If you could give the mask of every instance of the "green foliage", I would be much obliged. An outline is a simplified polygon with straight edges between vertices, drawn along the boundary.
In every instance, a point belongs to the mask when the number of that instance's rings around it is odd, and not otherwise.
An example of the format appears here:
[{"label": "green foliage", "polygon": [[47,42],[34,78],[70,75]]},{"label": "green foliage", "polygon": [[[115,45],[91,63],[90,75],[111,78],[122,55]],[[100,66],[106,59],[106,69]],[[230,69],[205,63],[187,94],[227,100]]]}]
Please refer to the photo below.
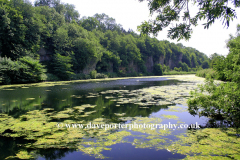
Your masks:
[{"label": "green foliage", "polygon": [[49,81],[59,81],[60,79],[56,76],[54,74],[48,73],[46,74],[47,78],[46,80]]},{"label": "green foliage", "polygon": [[107,72],[111,70],[113,70],[115,72],[119,71],[118,70],[119,65],[120,67],[121,61],[121,60],[119,56],[114,54],[110,51],[105,50],[104,52],[103,50],[103,56],[102,56],[100,61],[97,64],[96,68],[98,72]]},{"label": "green foliage", "polygon": [[80,71],[88,64],[93,62],[91,61],[97,61],[101,58],[102,54],[102,49],[101,47],[95,39],[91,40],[84,38],[78,38],[73,42],[74,48],[73,46],[74,56],[74,61],[73,66],[74,70],[79,71]]},{"label": "green foliage", "polygon": [[97,73],[96,76],[97,79],[106,78],[108,78],[108,75],[101,73]]},{"label": "green foliage", "polygon": [[231,124],[236,127],[240,127],[240,107],[239,109],[240,101],[240,89],[238,84],[232,82],[222,83],[219,85],[215,83],[214,83],[213,79],[211,79],[207,78],[205,84],[200,86],[200,91],[191,92],[192,98],[188,100],[189,112],[193,115],[205,116],[217,119],[223,119],[227,121]]},{"label": "green foliage", "polygon": [[44,66],[41,65],[38,60],[34,60],[33,58],[29,57],[23,57],[18,60],[14,61],[13,61],[9,58],[4,57],[0,57],[0,73],[1,83],[6,84],[18,83],[22,83],[37,82],[45,80],[44,78],[46,77],[44,75],[45,71]]},{"label": "green foliage", "polygon": [[190,58],[191,60],[191,68],[196,68],[198,65],[197,59],[195,54],[192,54]]},{"label": "green foliage", "polygon": [[[0,79],[0,83],[18,83],[37,82],[46,79],[51,81],[56,80],[83,79],[90,78],[90,75],[81,75],[83,70],[96,65],[96,71],[100,73],[115,72],[109,73],[108,77],[125,76],[136,76],[140,73],[143,75],[151,75],[147,71],[152,70],[152,64],[160,63],[166,66],[162,68],[165,71],[170,71],[173,66],[168,67],[170,59],[173,63],[178,64],[180,57],[183,56],[182,61],[184,66],[177,66],[183,68],[184,71],[188,71],[186,65],[191,67],[193,63],[195,67],[199,66],[208,59],[204,54],[190,47],[185,47],[181,44],[176,44],[165,41],[160,41],[155,38],[147,36],[143,37],[135,33],[130,29],[126,32],[120,24],[116,23],[115,19],[105,14],[96,14],[92,17],[84,17],[79,20],[79,14],[75,9],[74,5],[62,3],[60,0],[37,0],[34,7],[30,2],[22,0],[0,0],[0,56],[10,58],[4,67],[0,69],[1,74]],[[37,62],[38,59],[47,67],[48,75],[43,74],[44,70],[41,64]],[[138,72],[131,71],[131,68],[138,68]],[[9,68],[13,69],[7,72]]]},{"label": "green foliage", "polygon": [[[143,22],[141,26],[138,27],[138,29],[141,33],[146,34],[153,33],[155,36],[160,31],[167,27],[174,22],[177,22],[175,26],[170,28],[168,32],[168,38],[180,40],[183,39],[190,40],[192,31],[192,26],[197,26],[198,22],[202,20],[206,20],[206,23],[203,24],[206,29],[215,22],[215,20],[219,19],[223,20],[223,23],[228,27],[231,20],[237,17],[234,8],[239,8],[240,4],[239,1],[232,1],[234,7],[229,7],[228,4],[230,1],[224,1],[212,0],[206,1],[202,0],[191,3],[193,1],[182,1],[160,0],[150,0],[148,4],[151,15],[157,13],[155,20],[149,20],[149,22]],[[198,6],[198,12],[194,12],[196,15],[190,15],[189,8],[192,4]],[[145,0],[139,0],[140,2]]]},{"label": "green foliage", "polygon": [[97,75],[97,71],[96,70],[92,70],[90,73],[90,77],[93,79],[96,79]]},{"label": "green foliage", "polygon": [[61,80],[69,80],[72,74],[75,74],[72,71],[71,67],[72,67],[71,61],[71,57],[67,56],[63,56],[58,53],[57,53],[54,55],[53,62],[52,66],[54,75],[55,75]]},{"label": "green foliage", "polygon": [[110,78],[114,78],[118,77],[118,74],[114,72],[109,72],[111,73],[107,73],[107,76]]},{"label": "green foliage", "polygon": [[90,79],[91,78],[90,75],[81,73],[79,73],[71,75],[71,80],[81,80]]},{"label": "green foliage", "polygon": [[202,77],[206,78],[205,77],[209,76],[214,79],[215,79],[219,78],[217,76],[217,72],[212,69],[205,69],[197,71],[196,76]]},{"label": "green foliage", "polygon": [[188,66],[185,62],[181,63],[183,62],[179,62],[178,64],[179,65],[177,66],[182,68],[182,71],[184,71],[188,72],[189,71]]},{"label": "green foliage", "polygon": [[196,72],[194,71],[184,72],[186,71],[180,71],[182,72],[171,70],[173,71],[163,72],[163,75],[181,75],[192,74],[196,74]]},{"label": "green foliage", "polygon": [[23,72],[28,75],[27,76],[30,82],[38,82],[46,79],[43,79],[44,76],[45,78],[44,73],[46,72],[44,68],[44,66],[39,63],[39,60],[36,60],[30,57],[26,56],[27,57],[23,57],[19,59],[19,61],[22,65],[26,65],[27,66],[27,70]]},{"label": "green foliage", "polygon": [[174,71],[181,72],[182,71],[182,67],[176,68],[178,67],[174,67]]},{"label": "green foliage", "polygon": [[163,75],[162,66],[161,64],[155,64],[153,70],[154,75],[158,75],[159,76]]},{"label": "green foliage", "polygon": [[[207,76],[206,81],[204,85],[200,86],[200,91],[196,91],[191,93],[192,97],[188,102],[189,109],[190,113],[194,115],[198,114],[200,116],[207,116],[211,117],[215,119],[221,118],[226,121],[231,125],[235,127],[240,127],[240,107],[239,109],[240,103],[240,53],[239,51],[240,37],[239,35],[236,37],[232,37],[228,42],[228,46],[230,51],[226,58],[217,54],[213,54],[210,59],[215,72],[211,71],[210,75]],[[218,84],[215,84],[213,80],[209,78],[210,76],[221,80],[226,80],[231,82],[226,82]],[[205,72],[210,70],[205,70],[203,71],[199,71],[198,75],[202,76],[206,76]]]},{"label": "green foliage", "polygon": [[209,62],[208,61],[204,61],[202,64],[202,68],[204,69],[209,68]]},{"label": "green foliage", "polygon": [[164,63],[163,68],[163,72],[169,72],[170,71],[170,67],[165,65]]}]

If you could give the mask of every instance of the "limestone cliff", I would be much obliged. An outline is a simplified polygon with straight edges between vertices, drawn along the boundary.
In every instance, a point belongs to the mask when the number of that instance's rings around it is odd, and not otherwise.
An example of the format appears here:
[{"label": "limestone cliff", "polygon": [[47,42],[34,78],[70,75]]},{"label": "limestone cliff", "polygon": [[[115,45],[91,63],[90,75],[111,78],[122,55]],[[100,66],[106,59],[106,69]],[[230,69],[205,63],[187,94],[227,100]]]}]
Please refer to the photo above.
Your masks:
[{"label": "limestone cliff", "polygon": [[89,74],[92,70],[96,70],[96,65],[98,61],[95,59],[91,59],[93,60],[89,60],[91,61],[86,65],[82,71],[83,74]]},{"label": "limestone cliff", "polygon": [[145,62],[145,65],[147,69],[147,72],[153,72],[153,64],[154,66],[153,58],[151,55],[150,58],[149,56]]},{"label": "limestone cliff", "polygon": [[40,61],[49,61],[51,59],[49,51],[46,50],[48,49],[46,49],[42,47],[42,49],[41,47],[38,53],[40,56]]},{"label": "limestone cliff", "polygon": [[128,66],[128,70],[127,73],[138,72],[138,66],[136,64],[135,65],[133,61],[131,61]]}]

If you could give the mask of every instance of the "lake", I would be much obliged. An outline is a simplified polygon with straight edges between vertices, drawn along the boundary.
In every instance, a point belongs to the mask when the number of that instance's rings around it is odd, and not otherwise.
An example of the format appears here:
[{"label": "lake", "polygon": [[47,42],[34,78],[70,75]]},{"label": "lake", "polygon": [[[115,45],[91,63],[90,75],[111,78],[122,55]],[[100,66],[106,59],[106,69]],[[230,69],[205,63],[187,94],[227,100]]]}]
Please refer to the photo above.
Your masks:
[{"label": "lake", "polygon": [[34,159],[38,160],[97,159],[152,159],[183,159],[192,154],[179,153],[172,147],[178,142],[181,137],[185,137],[189,127],[196,128],[207,123],[208,118],[204,117],[194,117],[187,112],[187,100],[189,97],[189,92],[197,88],[197,84],[203,83],[204,78],[199,78],[192,75],[184,76],[146,77],[142,78],[138,77],[126,79],[85,81],[67,82],[55,82],[32,84],[14,85],[0,88],[0,159]]}]

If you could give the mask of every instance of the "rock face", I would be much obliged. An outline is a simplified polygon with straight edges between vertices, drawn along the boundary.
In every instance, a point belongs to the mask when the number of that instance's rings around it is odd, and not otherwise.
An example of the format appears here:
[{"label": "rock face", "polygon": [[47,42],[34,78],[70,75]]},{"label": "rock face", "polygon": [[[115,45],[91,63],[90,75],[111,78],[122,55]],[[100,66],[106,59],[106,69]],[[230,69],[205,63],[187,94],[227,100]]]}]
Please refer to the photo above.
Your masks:
[{"label": "rock face", "polygon": [[138,66],[134,64],[134,63],[132,60],[128,66],[128,72],[126,73],[137,72],[138,72]]},{"label": "rock face", "polygon": [[177,67],[178,63],[181,62],[182,62],[182,56],[183,58],[182,52],[181,55],[180,53],[176,59],[178,60],[175,61],[172,59],[171,58],[169,59],[167,64],[164,65],[167,65],[171,68],[169,69],[174,69],[172,68]]},{"label": "rock face", "polygon": [[51,60],[50,53],[44,48],[40,48],[39,52],[38,52],[40,56],[40,62],[43,61],[47,61]]},{"label": "rock face", "polygon": [[148,57],[145,63],[146,69],[147,67],[147,72],[153,72],[153,64],[154,66],[153,57],[151,56],[149,57]]},{"label": "rock face", "polygon": [[183,54],[181,53],[178,58],[178,62],[182,62],[182,60]]},{"label": "rock face", "polygon": [[107,72],[112,73],[113,71],[113,63],[111,62],[109,62],[110,67],[107,68]]},{"label": "rock face", "polygon": [[95,59],[94,59],[90,60],[90,61],[85,67],[82,72],[84,74],[89,74],[91,71],[96,69],[97,60]]},{"label": "rock face", "polygon": [[[158,60],[154,60],[156,61],[154,62],[159,64],[168,66],[172,69],[177,66],[179,62],[182,62],[182,58],[183,56],[181,52],[176,58],[176,60],[171,59],[165,59],[167,58],[163,55],[160,56]],[[92,59],[84,68],[82,71],[77,71],[85,74],[89,74],[92,70],[96,70],[97,60],[98,59]],[[40,56],[40,61],[47,61],[51,60],[50,52],[43,48],[44,47],[40,48],[39,52],[38,52]],[[131,61],[128,66],[129,67],[124,67],[121,69],[127,71],[127,73],[135,72],[139,72],[139,68],[137,64],[133,64],[135,63],[132,61]],[[153,68],[154,64],[153,56],[147,57],[145,64],[148,73],[149,72],[153,72]],[[113,72],[113,65],[115,65],[111,62],[109,62],[110,66],[110,67],[107,68],[107,72]],[[1,51],[0,54],[1,56]]]},{"label": "rock face", "polygon": [[159,64],[164,65],[164,61],[165,59],[164,55],[161,55],[159,58],[158,63],[161,63]]}]

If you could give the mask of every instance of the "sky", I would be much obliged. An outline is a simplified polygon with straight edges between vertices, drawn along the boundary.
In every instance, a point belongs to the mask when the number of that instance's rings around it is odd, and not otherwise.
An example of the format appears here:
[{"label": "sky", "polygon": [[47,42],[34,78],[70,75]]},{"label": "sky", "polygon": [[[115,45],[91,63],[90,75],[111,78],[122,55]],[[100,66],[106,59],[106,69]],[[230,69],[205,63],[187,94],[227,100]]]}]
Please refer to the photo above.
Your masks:
[{"label": "sky", "polygon": [[[92,16],[97,13],[104,13],[111,17],[115,19],[117,24],[121,24],[125,30],[131,29],[137,33],[137,27],[143,22],[153,18],[150,16],[147,1],[141,2],[137,0],[60,0],[64,3],[74,4],[79,13],[81,18],[85,16],[87,17]],[[227,55],[229,51],[226,47],[226,42],[229,38],[229,34],[235,35],[236,31],[236,27],[238,23],[236,18],[234,21],[230,22],[230,27],[226,28],[220,20],[216,21],[209,29],[204,29],[202,24],[205,22],[199,22],[198,26],[193,28],[193,33],[191,39],[188,41],[183,40],[179,41],[169,39],[167,36],[168,29],[166,28],[158,34],[157,39],[160,40],[167,40],[171,42],[178,43],[182,43],[184,46],[196,48],[199,51],[204,53],[209,56],[214,53],[217,53],[223,55]],[[197,11],[197,8],[193,6],[190,6],[190,13]],[[238,16],[240,13],[240,9],[236,10]]]}]

